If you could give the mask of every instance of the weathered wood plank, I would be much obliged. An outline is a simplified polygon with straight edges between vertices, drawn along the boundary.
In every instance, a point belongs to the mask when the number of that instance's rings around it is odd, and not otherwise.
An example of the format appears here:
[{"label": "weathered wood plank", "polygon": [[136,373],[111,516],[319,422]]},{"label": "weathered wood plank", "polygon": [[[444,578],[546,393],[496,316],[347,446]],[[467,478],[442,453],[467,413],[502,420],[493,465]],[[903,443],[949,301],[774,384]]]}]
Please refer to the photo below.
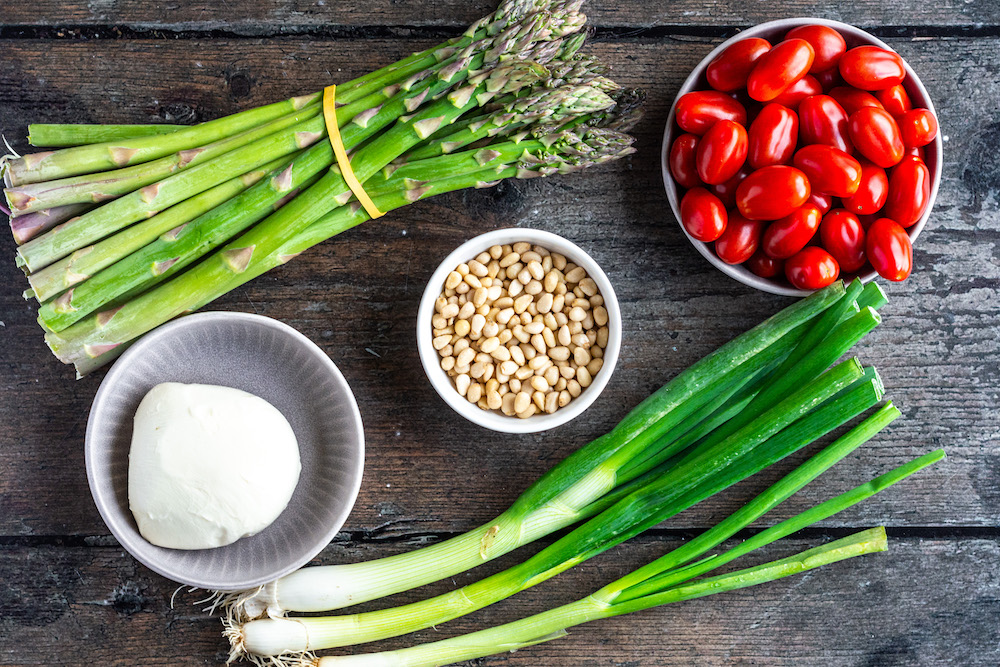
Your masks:
[{"label": "weathered wood plank", "polygon": [[[648,116],[638,129],[638,155],[594,173],[511,184],[492,190],[460,193],[425,202],[358,229],[225,297],[214,307],[258,312],[287,321],[321,345],[340,366],[357,394],[367,427],[369,457],[362,494],[345,530],[388,534],[464,530],[502,510],[529,483],[560,458],[606,429],[655,388],[711,350],[789,303],[745,288],[714,270],[691,248],[670,216],[659,181],[659,137],[669,104],[687,73],[710,48],[714,40],[597,42],[590,49],[616,66],[616,79],[649,90]],[[916,247],[916,274],[906,283],[891,286],[885,324],[859,349],[864,360],[878,365],[893,398],[907,415],[882,438],[827,475],[807,498],[825,497],[929,449],[945,446],[950,460],[829,525],[883,522],[901,526],[998,525],[1000,493],[997,416],[998,250],[1000,166],[995,149],[1000,133],[1000,111],[979,102],[1000,97],[1000,40],[993,39],[894,40],[894,45],[913,63],[937,101],[947,142],[945,176],[934,219]],[[414,352],[414,321],[419,295],[436,264],[461,241],[489,229],[512,225],[543,227],[580,243],[609,271],[625,312],[625,343],[619,367],[605,393],[584,418],[547,434],[518,437],[490,433],[456,418],[429,389]],[[23,149],[22,132],[28,121],[146,122],[176,114],[206,118],[289,96],[378,67],[426,42],[285,39],[77,42],[15,40],[0,42],[1,131]],[[78,382],[45,351],[31,305],[20,300],[23,278],[10,261],[0,262],[0,420],[0,535],[101,535],[107,532],[88,498],[82,449],[87,410],[100,378]],[[762,480],[681,515],[672,526],[701,526],[743,501]],[[237,88],[230,83],[239,74],[252,84]],[[0,246],[12,253],[12,241],[4,234]],[[356,55],[362,44],[369,59],[361,64]]]},{"label": "weathered wood plank", "polygon": [[[201,0],[161,3],[132,0],[71,1],[45,0],[35,3],[9,3],[0,19],[0,26],[123,26],[146,30],[224,30],[247,34],[280,34],[298,30],[323,30],[377,26],[453,29],[463,27],[497,8],[495,0],[424,0],[420,2],[398,2],[391,0],[341,0],[334,2],[303,0],[233,0],[223,3]],[[1000,7],[990,0],[976,0],[929,3],[912,0],[888,3],[875,0],[862,0],[838,6],[818,0],[787,0],[779,5],[725,0],[708,4],[694,0],[662,2],[591,0],[583,7],[594,26],[660,30],[677,26],[687,29],[702,27],[720,28],[745,27],[767,20],[792,16],[814,16],[835,19],[883,31],[897,28],[905,32],[907,26],[960,26],[975,29],[1000,24]]]},{"label": "weathered wood plank", "polygon": [[[993,666],[1000,656],[1000,575],[994,565],[1000,557],[1000,541],[968,538],[944,540],[891,538],[890,552],[843,562],[771,584],[594,623],[572,630],[569,637],[474,664],[563,667],[703,665],[934,665]],[[5,637],[0,662],[6,665],[218,665],[225,660],[226,642],[220,637],[220,623],[190,605],[200,594],[180,592],[170,607],[176,585],[142,568],[119,549],[101,546],[0,548],[0,636]],[[502,603],[433,629],[365,647],[369,651],[435,640],[514,620],[576,599],[679,544],[672,538],[637,540]],[[398,552],[403,544],[331,546],[322,555],[322,562],[339,562]],[[398,596],[397,602],[413,601],[468,583],[515,561],[509,557],[447,582]],[[746,566],[779,557],[822,543],[825,538],[788,539],[748,558]]]}]

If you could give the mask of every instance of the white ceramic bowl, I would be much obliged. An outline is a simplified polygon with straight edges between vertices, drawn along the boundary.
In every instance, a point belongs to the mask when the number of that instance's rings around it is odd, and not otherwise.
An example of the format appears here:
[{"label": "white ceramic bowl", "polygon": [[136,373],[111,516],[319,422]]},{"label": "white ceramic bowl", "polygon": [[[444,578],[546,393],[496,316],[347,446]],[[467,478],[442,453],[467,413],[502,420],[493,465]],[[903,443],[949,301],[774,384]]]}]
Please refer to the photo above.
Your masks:
[{"label": "white ceramic bowl", "polygon": [[[578,246],[560,236],[541,230],[521,228],[509,228],[494,231],[478,236],[461,245],[446,257],[431,277],[423,294],[417,314],[417,346],[422,365],[433,387],[449,406],[468,420],[494,431],[512,433],[529,433],[547,430],[568,422],[583,412],[596,400],[607,384],[615,368],[620,351],[622,332],[620,307],[612,285],[607,276],[595,261]],[[447,275],[460,264],[469,260],[492,246],[517,243],[524,241],[560,254],[585,269],[589,277],[595,281],[604,300],[608,314],[609,337],[601,370],[594,376],[592,384],[566,406],[550,414],[538,414],[526,419],[507,416],[497,412],[484,410],[471,403],[459,394],[450,377],[440,366],[440,356],[433,346],[431,322],[436,299],[441,295]]]},{"label": "white ceramic bowl", "polygon": [[[292,327],[267,317],[242,313],[208,312],[187,316],[154,330],[126,351],[106,375],[94,400],[86,432],[86,469],[92,494],[104,521],[120,544],[147,567],[177,582],[206,589],[232,590],[256,587],[289,573],[308,562],[327,545],[347,519],[359,491],[364,463],[364,436],[360,414],[351,389],[337,367],[321,349]],[[271,525],[257,534],[216,549],[178,550],[154,546],[141,536],[128,505],[128,463],[133,417],[140,401],[154,385],[168,381],[229,386],[258,395],[272,404],[289,420],[298,441],[303,471],[288,506]]]},{"label": "white ceramic bowl", "polygon": [[[717,268],[733,278],[749,286],[771,293],[790,296],[805,296],[811,292],[792,287],[783,276],[773,279],[759,277],[743,266],[726,264],[715,253],[712,245],[694,239],[680,224],[680,189],[672,177],[669,167],[669,151],[675,137],[683,132],[675,123],[676,98],[667,120],[661,152],[661,166],[664,184],[673,214],[681,229],[698,251]],[[737,41],[752,37],[764,38],[774,43],[781,40],[788,31],[798,26],[818,24],[828,26],[840,32],[846,40],[848,48],[868,44],[891,50],[890,46],[861,29],[838,21],[814,18],[790,18],[763,23],[743,31],[722,43],[704,58],[689,76],[679,90],[677,99],[689,92],[709,89],[705,77],[706,68],[722,51]],[[929,219],[938,191],[941,178],[943,162],[942,156],[943,150],[942,132],[940,131],[935,141],[925,147],[925,161],[932,177],[930,197],[926,211],[919,221],[906,230],[910,238],[914,243]],[[926,108],[937,115],[928,92],[908,63],[903,60],[907,76],[903,84],[914,106]],[[864,283],[878,277],[874,270],[859,276]]]}]

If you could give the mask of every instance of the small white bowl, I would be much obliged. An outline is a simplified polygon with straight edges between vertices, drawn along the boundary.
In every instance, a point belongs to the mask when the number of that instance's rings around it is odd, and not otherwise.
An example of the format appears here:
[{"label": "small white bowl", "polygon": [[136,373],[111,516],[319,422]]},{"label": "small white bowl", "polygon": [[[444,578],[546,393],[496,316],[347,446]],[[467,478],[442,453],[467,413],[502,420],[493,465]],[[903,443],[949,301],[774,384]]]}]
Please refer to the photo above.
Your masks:
[{"label": "small white bowl", "polygon": [[[739,282],[769,293],[790,296],[806,296],[812,291],[793,288],[782,275],[776,279],[761,278],[743,266],[726,264],[715,254],[713,245],[696,240],[680,225],[680,203],[679,188],[669,171],[669,152],[675,137],[682,132],[675,124],[676,100],[688,92],[710,89],[704,77],[707,67],[721,52],[736,42],[753,37],[765,38],[773,43],[783,38],[788,31],[799,26],[819,24],[835,29],[846,39],[848,49],[862,45],[874,45],[890,51],[894,51],[889,45],[861,29],[838,21],[815,18],[789,18],[762,23],[741,32],[722,43],[707,55],[694,69],[682,85],[668,115],[661,152],[662,177],[670,205],[678,225],[694,246],[711,264]],[[924,215],[906,231],[913,245],[930,217],[938,193],[943,167],[943,130],[939,130],[937,138],[925,147],[925,160],[932,179],[929,201]],[[904,59],[904,67],[907,75],[903,84],[915,108],[922,107],[937,115],[929,93],[908,63]],[[873,270],[859,276],[865,284],[878,276]]]},{"label": "small white bowl", "polygon": [[[113,535],[126,550],[153,571],[181,583],[206,589],[235,590],[259,586],[300,568],[324,548],[346,521],[360,489],[364,463],[364,436],[360,413],[349,385],[330,358],[308,338],[284,323],[258,315],[230,312],[206,312],[186,316],[154,330],[128,349],[107,373],[95,397],[86,432],[85,445],[87,478],[98,510]],[[290,502],[277,519],[261,532],[217,549],[177,550],[155,546],[142,538],[128,505],[127,482],[133,417],[140,401],[154,385],[167,381],[228,386],[255,394],[273,404],[289,421],[299,443],[302,472]]]},{"label": "small white bowl", "polygon": [[[467,241],[446,257],[431,277],[423,294],[417,314],[417,345],[421,363],[433,387],[451,408],[470,421],[494,431],[510,433],[528,433],[544,431],[566,423],[582,413],[595,401],[607,384],[615,368],[620,351],[622,332],[620,307],[610,280],[596,262],[578,246],[562,237],[542,230],[522,228],[509,228],[489,232]],[[602,368],[594,377],[591,385],[566,406],[550,414],[538,414],[526,419],[511,417],[492,411],[483,410],[460,395],[450,377],[440,366],[440,356],[433,346],[431,322],[436,300],[442,293],[447,275],[459,265],[495,245],[513,244],[519,242],[527,242],[560,254],[584,269],[597,285],[608,313],[609,336]]]}]

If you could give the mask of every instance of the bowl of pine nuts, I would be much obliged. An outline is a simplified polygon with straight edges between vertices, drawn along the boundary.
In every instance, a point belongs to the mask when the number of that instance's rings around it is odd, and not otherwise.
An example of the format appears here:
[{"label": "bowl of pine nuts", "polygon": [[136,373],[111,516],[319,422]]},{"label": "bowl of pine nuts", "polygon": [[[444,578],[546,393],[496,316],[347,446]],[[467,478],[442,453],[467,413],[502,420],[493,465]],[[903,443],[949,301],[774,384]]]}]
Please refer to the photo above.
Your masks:
[{"label": "bowl of pine nuts", "polygon": [[493,231],[473,238],[453,251],[432,275],[422,297],[417,316],[418,352],[425,372],[438,394],[459,414],[477,424],[496,431],[514,433],[537,432],[553,428],[574,419],[595,401],[610,379],[618,358],[622,333],[620,308],[611,282],[595,261],[577,245],[555,234],[534,229],[514,228]]}]

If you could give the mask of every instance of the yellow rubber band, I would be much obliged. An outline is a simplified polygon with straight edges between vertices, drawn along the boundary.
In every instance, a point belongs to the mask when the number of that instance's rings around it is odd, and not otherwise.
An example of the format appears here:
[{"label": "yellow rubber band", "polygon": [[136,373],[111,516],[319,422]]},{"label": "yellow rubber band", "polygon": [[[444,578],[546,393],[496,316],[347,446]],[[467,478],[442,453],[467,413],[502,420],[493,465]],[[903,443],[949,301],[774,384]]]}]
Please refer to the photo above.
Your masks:
[{"label": "yellow rubber band", "polygon": [[357,199],[372,219],[385,215],[376,206],[366,192],[354,173],[340,135],[335,106],[335,85],[331,85],[324,89],[323,102],[323,113],[331,145],[343,178]]}]

